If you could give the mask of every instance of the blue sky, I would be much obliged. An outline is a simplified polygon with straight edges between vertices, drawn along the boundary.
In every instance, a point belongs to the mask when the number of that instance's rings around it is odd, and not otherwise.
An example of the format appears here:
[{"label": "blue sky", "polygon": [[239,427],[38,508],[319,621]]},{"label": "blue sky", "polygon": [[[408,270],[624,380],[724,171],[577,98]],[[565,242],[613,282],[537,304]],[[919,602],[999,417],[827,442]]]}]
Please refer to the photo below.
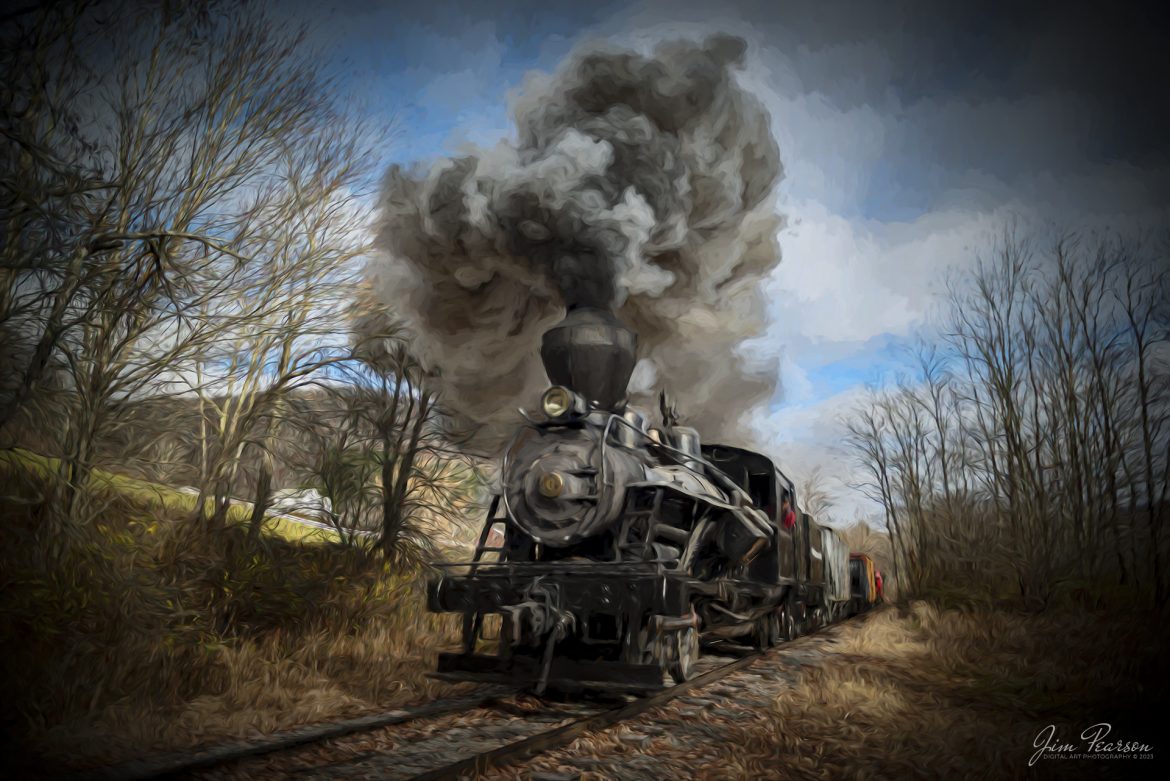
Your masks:
[{"label": "blue sky", "polygon": [[304,4],[286,9],[298,22],[320,14],[319,21],[311,24],[312,41],[328,55],[333,69],[373,112],[395,122],[403,131],[389,152],[390,161],[407,163],[454,152],[465,142],[492,143],[511,129],[505,95],[532,69],[550,70],[568,53],[582,32],[609,15],[611,4],[503,3],[388,3],[358,1],[330,3],[322,15],[319,5]]},{"label": "blue sky", "polygon": [[[926,329],[947,275],[972,263],[1010,222],[1039,233],[1094,227],[1151,229],[1164,223],[1170,198],[1170,167],[1163,142],[1167,134],[1156,26],[1131,9],[1099,17],[1090,5],[1066,4],[1057,16],[1022,7],[990,16],[979,5],[956,9],[928,3],[719,3],[634,3],[466,2],[388,3],[359,1],[281,5],[281,12],[306,23],[329,68],[378,121],[393,122],[397,133],[386,159],[406,163],[458,152],[466,144],[490,145],[511,134],[507,98],[531,68],[549,72],[578,42],[596,38],[643,49],[658,39],[726,31],[744,35],[752,46],[742,82],[770,108],[786,171],[776,204],[789,223],[780,237],[784,258],[765,288],[772,301],[769,331],[744,349],[782,357],[782,390],[752,423],[797,476],[818,465],[848,483],[848,465],[835,447],[837,419],[867,384],[900,370],[913,335]],[[865,511],[842,494],[840,514]],[[1145,99],[1142,118],[1134,122],[1133,104]]]}]

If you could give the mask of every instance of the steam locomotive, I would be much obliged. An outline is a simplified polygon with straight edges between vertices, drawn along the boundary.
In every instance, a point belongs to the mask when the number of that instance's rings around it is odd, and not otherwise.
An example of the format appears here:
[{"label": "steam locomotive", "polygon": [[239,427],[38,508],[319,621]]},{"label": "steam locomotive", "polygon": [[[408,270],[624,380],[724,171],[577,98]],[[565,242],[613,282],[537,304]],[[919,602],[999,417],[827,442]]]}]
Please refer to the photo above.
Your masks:
[{"label": "steam locomotive", "polygon": [[[702,640],[745,637],[760,650],[867,608],[876,599],[872,561],[850,555],[835,532],[799,511],[793,483],[764,455],[740,448],[701,443],[698,431],[678,424],[665,402],[660,426],[651,426],[645,413],[626,404],[627,386],[635,364],[636,335],[606,309],[574,308],[542,338],[541,357],[552,385],[540,398],[541,418],[528,416],[503,453],[500,492],[494,497],[471,562],[440,565],[442,574],[428,585],[429,609],[462,614],[462,650],[438,656],[438,678],[508,683],[533,689],[646,691],[662,687],[667,675],[680,683],[693,676]],[[797,521],[790,529],[784,523],[786,499]],[[484,628],[494,624],[494,648]]]}]

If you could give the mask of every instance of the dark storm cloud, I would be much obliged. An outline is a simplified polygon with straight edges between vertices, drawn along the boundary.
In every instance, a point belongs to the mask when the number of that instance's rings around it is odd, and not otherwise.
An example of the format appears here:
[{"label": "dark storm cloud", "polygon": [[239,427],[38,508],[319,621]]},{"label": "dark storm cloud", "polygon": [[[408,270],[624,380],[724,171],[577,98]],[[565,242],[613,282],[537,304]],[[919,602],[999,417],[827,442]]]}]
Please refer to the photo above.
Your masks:
[{"label": "dark storm cloud", "polygon": [[1165,53],[1168,26],[1141,6],[1093,3],[1009,4],[994,8],[981,4],[904,2],[892,4],[744,4],[738,11],[762,29],[759,37],[796,64],[804,91],[820,93],[842,108],[868,106],[902,119],[902,134],[889,137],[887,167],[914,176],[915,164],[938,167],[942,174],[921,182],[931,196],[970,170],[1007,180],[1028,172],[1082,169],[1124,161],[1148,169],[1132,172],[1158,189],[1150,198],[1166,198],[1170,105],[1161,94],[1170,80],[1170,57]]}]

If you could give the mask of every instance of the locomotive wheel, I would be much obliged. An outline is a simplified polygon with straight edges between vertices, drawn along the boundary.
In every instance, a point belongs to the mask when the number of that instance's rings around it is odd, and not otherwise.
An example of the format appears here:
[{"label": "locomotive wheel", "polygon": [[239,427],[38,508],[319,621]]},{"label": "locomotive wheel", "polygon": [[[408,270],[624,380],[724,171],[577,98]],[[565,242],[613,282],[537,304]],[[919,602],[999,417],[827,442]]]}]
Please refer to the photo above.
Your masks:
[{"label": "locomotive wheel", "polygon": [[670,648],[668,670],[673,680],[677,683],[682,683],[693,677],[696,663],[700,654],[699,632],[693,626],[688,628],[670,633],[663,638]]},{"label": "locomotive wheel", "polygon": [[768,639],[771,646],[777,645],[784,641],[784,632],[783,617],[780,611],[774,611],[767,616],[768,632]]},{"label": "locomotive wheel", "polygon": [[785,609],[783,615],[784,632],[786,640],[795,640],[798,636],[798,628],[795,618],[790,610]]},{"label": "locomotive wheel", "polygon": [[762,651],[775,646],[783,641],[783,620],[779,611],[773,611],[756,619],[752,634],[752,644],[755,649]]},{"label": "locomotive wheel", "polygon": [[657,649],[653,634],[649,626],[643,626],[636,634],[631,648],[627,652],[626,661],[633,664],[653,664],[656,660]]}]

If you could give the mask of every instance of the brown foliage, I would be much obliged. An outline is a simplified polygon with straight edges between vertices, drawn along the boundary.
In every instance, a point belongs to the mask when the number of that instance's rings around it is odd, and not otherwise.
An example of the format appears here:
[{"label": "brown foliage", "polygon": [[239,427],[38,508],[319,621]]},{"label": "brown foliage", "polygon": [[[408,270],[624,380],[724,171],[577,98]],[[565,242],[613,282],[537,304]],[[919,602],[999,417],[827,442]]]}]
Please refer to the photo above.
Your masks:
[{"label": "brown foliage", "polygon": [[16,745],[7,748],[63,761],[108,761],[429,699],[442,689],[427,677],[436,647],[454,642],[454,624],[425,611],[417,572],[391,572],[380,555],[359,547],[289,541],[269,536],[250,538],[244,525],[232,524],[212,532],[178,519],[153,497],[95,488],[95,503],[104,507],[92,523],[64,535],[44,533],[43,479],[5,473],[3,511],[6,543],[1,552],[0,625],[0,696],[5,702],[5,732]]}]

